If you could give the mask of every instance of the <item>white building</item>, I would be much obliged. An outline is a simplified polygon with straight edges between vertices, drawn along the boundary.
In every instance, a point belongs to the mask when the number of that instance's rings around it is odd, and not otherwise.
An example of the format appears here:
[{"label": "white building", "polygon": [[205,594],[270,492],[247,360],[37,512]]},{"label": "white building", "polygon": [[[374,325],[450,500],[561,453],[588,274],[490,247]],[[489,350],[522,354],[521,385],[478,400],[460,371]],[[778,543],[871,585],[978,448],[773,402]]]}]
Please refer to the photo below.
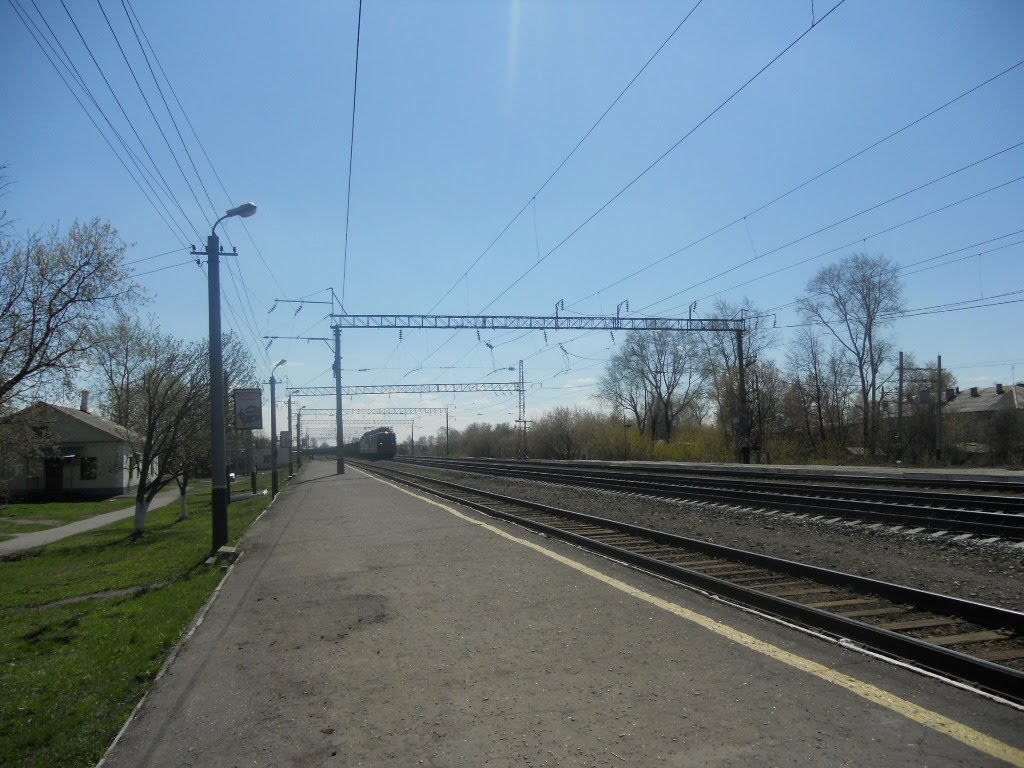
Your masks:
[{"label": "white building", "polygon": [[43,446],[41,451],[25,456],[16,474],[10,479],[9,490],[13,496],[51,496],[106,497],[128,493],[138,485],[138,470],[126,428],[107,419],[87,411],[87,399],[83,397],[83,409],[37,403],[19,413],[31,426]]}]

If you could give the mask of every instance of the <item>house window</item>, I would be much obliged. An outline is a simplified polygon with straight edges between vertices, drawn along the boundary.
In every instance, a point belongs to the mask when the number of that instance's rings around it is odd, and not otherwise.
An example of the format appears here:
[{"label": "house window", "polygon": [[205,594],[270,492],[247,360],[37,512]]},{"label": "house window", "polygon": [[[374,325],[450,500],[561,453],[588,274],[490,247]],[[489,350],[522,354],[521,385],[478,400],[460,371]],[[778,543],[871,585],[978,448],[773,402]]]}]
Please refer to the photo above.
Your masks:
[{"label": "house window", "polygon": [[97,457],[86,457],[81,457],[80,479],[85,480],[93,480],[97,479],[98,472],[97,461]]}]

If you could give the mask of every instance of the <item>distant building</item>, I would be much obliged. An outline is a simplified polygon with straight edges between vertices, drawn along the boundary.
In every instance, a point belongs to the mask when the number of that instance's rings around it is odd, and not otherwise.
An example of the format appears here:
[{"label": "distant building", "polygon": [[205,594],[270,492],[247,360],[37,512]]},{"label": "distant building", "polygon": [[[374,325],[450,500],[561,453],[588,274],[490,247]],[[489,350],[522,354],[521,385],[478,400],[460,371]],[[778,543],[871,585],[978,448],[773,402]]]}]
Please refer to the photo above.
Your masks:
[{"label": "distant building", "polygon": [[946,391],[946,401],[944,405],[944,413],[948,415],[957,414],[969,414],[982,417],[997,413],[1024,409],[1024,382],[1013,385],[1005,385],[997,383],[992,387],[973,387],[963,390],[959,388]]},{"label": "distant building", "polygon": [[38,439],[39,449],[24,457],[7,487],[13,496],[36,497],[82,497],[101,498],[128,493],[138,485],[138,470],[134,453],[126,428],[98,415],[88,412],[88,395],[83,393],[81,409],[36,402],[15,417],[25,419]]},{"label": "distant building", "polygon": [[1022,446],[1022,419],[1021,414],[1024,410],[1024,383],[1005,385],[997,383],[992,387],[947,390],[943,411],[945,421],[949,424],[951,433],[956,434],[962,446],[970,453],[991,453],[1001,461],[1018,461]]}]

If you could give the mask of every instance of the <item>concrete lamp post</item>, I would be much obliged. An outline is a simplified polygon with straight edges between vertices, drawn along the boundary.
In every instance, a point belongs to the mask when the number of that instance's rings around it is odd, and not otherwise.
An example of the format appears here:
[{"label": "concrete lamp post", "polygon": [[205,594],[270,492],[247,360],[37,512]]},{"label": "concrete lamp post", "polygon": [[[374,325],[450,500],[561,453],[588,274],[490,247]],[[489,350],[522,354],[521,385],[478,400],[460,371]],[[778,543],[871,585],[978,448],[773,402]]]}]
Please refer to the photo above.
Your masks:
[{"label": "concrete lamp post", "polygon": [[278,440],[276,420],[276,380],[274,376],[274,371],[288,361],[281,359],[272,369],[269,382],[271,395],[271,461],[272,465],[271,484],[271,492],[272,498],[276,497],[278,490]]},{"label": "concrete lamp post", "polygon": [[[225,399],[223,368],[220,299],[219,261],[221,249],[216,229],[217,225],[226,218],[252,216],[257,210],[255,203],[248,202],[229,210],[215,222],[207,239],[206,251],[208,270],[209,342],[211,399],[212,538],[214,552],[228,543],[228,494],[226,460],[225,417],[224,409]],[[193,247],[192,254],[201,254]]]}]

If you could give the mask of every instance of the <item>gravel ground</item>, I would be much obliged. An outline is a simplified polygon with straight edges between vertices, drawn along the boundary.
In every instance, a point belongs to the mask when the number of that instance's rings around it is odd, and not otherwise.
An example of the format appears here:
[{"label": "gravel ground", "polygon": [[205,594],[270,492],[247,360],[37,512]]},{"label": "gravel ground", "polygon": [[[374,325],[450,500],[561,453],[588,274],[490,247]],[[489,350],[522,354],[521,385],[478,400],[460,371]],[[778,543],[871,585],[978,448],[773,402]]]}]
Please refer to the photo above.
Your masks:
[{"label": "gravel ground", "polygon": [[947,537],[894,533],[887,529],[872,530],[865,527],[797,520],[766,512],[719,505],[640,498],[603,491],[556,486],[509,478],[492,478],[475,474],[415,467],[416,472],[481,489],[707,541],[1008,608],[1024,612],[1024,550],[1001,543],[986,545],[970,541],[956,542]]}]

